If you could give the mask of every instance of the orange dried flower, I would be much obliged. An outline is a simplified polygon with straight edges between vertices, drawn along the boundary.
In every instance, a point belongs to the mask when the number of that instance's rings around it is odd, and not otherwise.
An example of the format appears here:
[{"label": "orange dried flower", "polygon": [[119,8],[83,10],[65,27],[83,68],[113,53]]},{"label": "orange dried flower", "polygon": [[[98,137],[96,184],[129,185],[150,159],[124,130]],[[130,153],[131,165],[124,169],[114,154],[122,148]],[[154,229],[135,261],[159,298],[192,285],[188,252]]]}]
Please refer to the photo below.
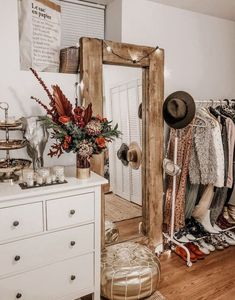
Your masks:
[{"label": "orange dried flower", "polygon": [[65,141],[70,144],[72,139],[72,137],[67,135],[64,137],[64,141]]},{"label": "orange dried flower", "polygon": [[59,118],[59,122],[63,124],[65,124],[69,122],[70,122],[71,118],[70,120],[70,117],[66,116],[60,116]]},{"label": "orange dried flower", "polygon": [[96,140],[96,142],[99,148],[103,148],[102,149],[106,147],[106,143],[104,142],[106,142],[104,138],[102,137],[97,137]]}]

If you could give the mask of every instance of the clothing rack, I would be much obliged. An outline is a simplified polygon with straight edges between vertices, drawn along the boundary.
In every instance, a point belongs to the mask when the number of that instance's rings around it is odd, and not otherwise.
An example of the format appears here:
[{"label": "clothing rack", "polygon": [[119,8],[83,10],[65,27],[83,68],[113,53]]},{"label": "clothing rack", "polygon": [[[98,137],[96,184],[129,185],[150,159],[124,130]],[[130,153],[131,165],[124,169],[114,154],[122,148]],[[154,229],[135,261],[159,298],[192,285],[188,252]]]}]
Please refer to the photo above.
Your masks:
[{"label": "clothing rack", "polygon": [[[171,199],[172,206],[171,209],[171,223],[170,234],[164,233],[163,234],[165,238],[166,238],[168,243],[170,242],[184,249],[187,255],[187,266],[190,267],[192,266],[192,263],[190,259],[190,253],[187,247],[186,247],[181,243],[175,240],[174,238],[175,218],[175,212],[176,192],[176,183],[177,175],[174,175],[173,178],[172,194]],[[222,100],[215,100],[211,99],[206,101],[202,100],[198,100],[194,101],[196,105],[197,104],[201,104],[210,105],[218,104],[222,105],[225,101],[228,105],[230,101],[235,101],[235,99],[230,100],[226,99]],[[177,164],[178,142],[179,136],[179,129],[176,129],[174,144],[174,150],[173,161],[176,166]],[[234,226],[227,229],[220,231],[224,232],[232,229],[235,228],[235,226]]]},{"label": "clothing rack", "polygon": [[235,99],[232,99],[228,100],[230,99],[216,100],[211,99],[209,100],[195,100],[194,102],[197,104],[204,104],[209,105],[209,104],[213,106],[215,104],[219,104],[221,105],[225,103],[229,104],[230,103],[235,101]]}]

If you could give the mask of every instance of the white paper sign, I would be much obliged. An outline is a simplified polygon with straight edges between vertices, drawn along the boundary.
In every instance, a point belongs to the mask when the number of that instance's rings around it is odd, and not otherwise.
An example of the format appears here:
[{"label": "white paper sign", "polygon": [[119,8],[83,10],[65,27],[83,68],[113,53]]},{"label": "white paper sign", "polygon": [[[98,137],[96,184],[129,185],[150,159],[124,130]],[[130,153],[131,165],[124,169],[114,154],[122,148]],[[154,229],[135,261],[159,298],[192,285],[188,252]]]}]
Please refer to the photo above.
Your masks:
[{"label": "white paper sign", "polygon": [[19,0],[19,32],[20,54],[20,64],[22,70],[27,70],[31,67],[38,71],[57,72],[59,71],[59,58],[61,38],[61,19],[60,6],[48,0]]}]

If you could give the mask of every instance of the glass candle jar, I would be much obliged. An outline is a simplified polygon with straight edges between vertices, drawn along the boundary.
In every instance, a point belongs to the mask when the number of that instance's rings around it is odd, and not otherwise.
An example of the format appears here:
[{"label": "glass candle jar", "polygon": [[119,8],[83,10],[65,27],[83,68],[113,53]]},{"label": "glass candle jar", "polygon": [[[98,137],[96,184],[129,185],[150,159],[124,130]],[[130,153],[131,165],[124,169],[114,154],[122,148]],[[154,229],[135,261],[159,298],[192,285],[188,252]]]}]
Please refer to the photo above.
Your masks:
[{"label": "glass candle jar", "polygon": [[60,179],[59,178],[64,176],[64,166],[54,166],[52,169],[54,175],[55,173],[56,179]]},{"label": "glass candle jar", "polygon": [[42,177],[43,181],[43,183],[46,183],[46,179],[50,174],[50,170],[46,168],[42,168],[37,171],[38,175],[40,175]]}]

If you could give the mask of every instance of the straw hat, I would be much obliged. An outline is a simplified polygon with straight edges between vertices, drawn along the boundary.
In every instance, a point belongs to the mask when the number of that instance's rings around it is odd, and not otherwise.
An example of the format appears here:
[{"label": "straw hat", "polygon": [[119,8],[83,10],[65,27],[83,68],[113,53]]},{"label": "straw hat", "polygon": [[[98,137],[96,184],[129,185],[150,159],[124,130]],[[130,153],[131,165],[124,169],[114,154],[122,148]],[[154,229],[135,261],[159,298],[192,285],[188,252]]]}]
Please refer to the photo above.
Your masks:
[{"label": "straw hat", "polygon": [[142,161],[142,152],[137,142],[131,142],[129,149],[127,153],[127,159],[131,168],[136,170],[139,169],[140,166]]}]

